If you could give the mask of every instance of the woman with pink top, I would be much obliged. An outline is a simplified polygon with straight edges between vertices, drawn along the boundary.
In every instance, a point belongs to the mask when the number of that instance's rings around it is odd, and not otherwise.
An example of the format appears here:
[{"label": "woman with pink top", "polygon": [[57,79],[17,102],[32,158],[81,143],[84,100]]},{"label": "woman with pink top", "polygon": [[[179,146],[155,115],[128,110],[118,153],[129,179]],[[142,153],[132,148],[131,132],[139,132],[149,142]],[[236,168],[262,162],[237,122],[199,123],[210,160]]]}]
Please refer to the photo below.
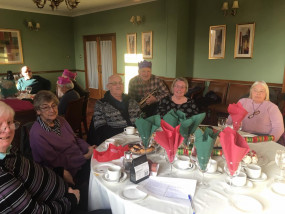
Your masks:
[{"label": "woman with pink top", "polygon": [[[242,122],[242,129],[243,131],[259,135],[273,135],[275,139],[274,141],[278,141],[281,135],[283,134],[284,130],[283,118],[278,106],[273,103],[269,100],[269,89],[267,85],[264,81],[257,81],[250,87],[250,94],[249,98],[244,98],[239,100],[239,101],[248,113],[245,117]],[[232,119],[230,115],[226,124],[232,125]]]}]

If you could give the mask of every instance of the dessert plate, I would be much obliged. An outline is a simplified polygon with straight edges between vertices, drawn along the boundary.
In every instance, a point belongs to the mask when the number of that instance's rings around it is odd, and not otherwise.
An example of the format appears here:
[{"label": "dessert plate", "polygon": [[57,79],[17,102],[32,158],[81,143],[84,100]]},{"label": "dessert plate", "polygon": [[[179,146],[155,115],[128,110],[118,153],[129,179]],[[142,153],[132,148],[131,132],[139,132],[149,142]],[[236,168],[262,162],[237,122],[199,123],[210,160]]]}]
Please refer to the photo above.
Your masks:
[{"label": "dessert plate", "polygon": [[262,172],[260,177],[258,178],[249,178],[248,176],[248,179],[254,182],[261,182],[267,180],[267,175],[263,172]]},{"label": "dessert plate", "polygon": [[195,164],[191,163],[190,161],[189,163],[189,167],[185,169],[179,168],[177,161],[176,160],[173,164],[174,168],[179,169],[177,170],[188,171],[193,171],[195,168]]},{"label": "dessert plate", "polygon": [[108,179],[106,175],[108,174],[106,173],[104,173],[102,177],[104,181],[105,181],[113,183],[117,183],[122,182],[126,180],[127,176],[126,172],[121,172],[121,174],[120,178],[116,180],[112,180]]},{"label": "dessert plate", "polygon": [[263,204],[262,206],[261,202],[254,198],[249,196],[243,195],[233,195],[230,199],[230,201],[234,207],[241,211],[246,212],[248,212],[261,213],[263,209]]},{"label": "dessert plate", "polygon": [[271,190],[275,193],[282,196],[285,196],[285,183],[283,182],[275,182],[271,184]]},{"label": "dessert plate", "polygon": [[146,198],[148,194],[141,191],[136,188],[138,186],[134,185],[133,186],[129,186],[122,190],[119,195],[120,195],[120,197],[126,200],[135,201],[137,201],[142,200]]}]

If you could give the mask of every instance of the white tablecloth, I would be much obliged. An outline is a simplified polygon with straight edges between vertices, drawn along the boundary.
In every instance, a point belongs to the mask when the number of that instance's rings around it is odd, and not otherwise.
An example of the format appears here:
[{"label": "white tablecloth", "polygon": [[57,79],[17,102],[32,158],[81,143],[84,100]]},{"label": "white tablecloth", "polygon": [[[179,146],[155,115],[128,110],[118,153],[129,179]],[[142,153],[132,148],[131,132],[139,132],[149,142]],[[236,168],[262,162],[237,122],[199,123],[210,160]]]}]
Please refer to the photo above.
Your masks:
[{"label": "white tablecloth", "polygon": [[[263,206],[263,213],[274,214],[285,213],[285,197],[275,193],[271,188],[271,184],[275,176],[279,175],[280,171],[274,161],[275,153],[277,149],[285,149],[284,147],[274,142],[261,142],[263,143],[249,144],[250,148],[255,150],[259,156],[263,158],[268,163],[262,167],[262,171],[268,175],[268,180],[261,182],[253,182],[253,188],[234,188],[233,192],[229,194],[223,190],[228,187],[225,182],[226,174],[216,175],[211,175],[205,174],[205,179],[209,184],[208,189],[201,189],[198,184],[194,198],[194,206],[197,214],[234,214],[243,213],[232,205],[229,199],[234,195],[246,195],[257,199]],[[135,202],[122,199],[119,194],[126,186],[135,185],[128,179],[121,183],[109,183],[103,180],[101,175],[95,175],[93,170],[98,162],[92,158],[91,165],[89,192],[89,210],[102,209],[106,209],[111,208],[114,214],[164,213],[179,214],[191,213],[191,208],[189,207],[167,201],[163,201],[152,196],[148,196],[143,200]],[[203,175],[196,169],[190,172],[174,169],[171,176],[175,177],[201,180]],[[169,165],[158,155],[153,154],[147,157],[152,160],[160,163],[160,168],[157,176],[168,176]],[[127,136],[124,134],[120,134],[114,137],[124,143],[140,140],[135,136]],[[222,168],[224,160],[221,157],[214,157]],[[113,163],[120,164],[118,159]],[[99,149],[103,149],[104,145],[100,145]]]}]

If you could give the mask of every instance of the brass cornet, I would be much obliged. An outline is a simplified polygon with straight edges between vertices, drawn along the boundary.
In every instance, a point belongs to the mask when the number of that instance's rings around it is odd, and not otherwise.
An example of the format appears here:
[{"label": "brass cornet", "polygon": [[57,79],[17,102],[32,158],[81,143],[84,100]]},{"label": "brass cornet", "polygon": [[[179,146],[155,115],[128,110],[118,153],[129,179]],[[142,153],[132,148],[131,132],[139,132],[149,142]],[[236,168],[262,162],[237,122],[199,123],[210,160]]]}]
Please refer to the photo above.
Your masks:
[{"label": "brass cornet", "polygon": [[146,105],[146,100],[156,93],[157,92],[157,88],[155,88],[155,89],[148,94],[148,95],[141,99],[141,102],[140,100],[139,105],[141,109],[145,107]]}]

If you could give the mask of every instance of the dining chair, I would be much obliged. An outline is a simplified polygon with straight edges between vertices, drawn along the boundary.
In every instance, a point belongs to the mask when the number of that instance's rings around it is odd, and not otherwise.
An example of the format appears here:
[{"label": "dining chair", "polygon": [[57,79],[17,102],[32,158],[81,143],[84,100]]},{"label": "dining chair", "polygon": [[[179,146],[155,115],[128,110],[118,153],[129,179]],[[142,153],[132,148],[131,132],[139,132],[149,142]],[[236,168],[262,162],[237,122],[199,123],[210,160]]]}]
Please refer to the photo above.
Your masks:
[{"label": "dining chair", "polygon": [[88,91],[87,90],[84,96],[83,95],[84,99],[83,105],[82,116],[82,121],[85,133],[87,136],[88,131],[87,120],[87,111],[88,103],[90,92]]},{"label": "dining chair", "polygon": [[33,160],[32,151],[30,146],[29,133],[34,123],[34,121],[26,123],[25,124],[21,126],[21,130],[20,145],[20,151],[23,156],[31,160]]},{"label": "dining chair", "polygon": [[83,112],[84,98],[85,97],[82,97],[77,100],[72,101],[69,103],[68,103],[66,112],[64,116],[65,116],[65,118],[72,128],[74,132],[74,133],[78,133],[80,138],[82,138],[82,130],[81,125]]}]

